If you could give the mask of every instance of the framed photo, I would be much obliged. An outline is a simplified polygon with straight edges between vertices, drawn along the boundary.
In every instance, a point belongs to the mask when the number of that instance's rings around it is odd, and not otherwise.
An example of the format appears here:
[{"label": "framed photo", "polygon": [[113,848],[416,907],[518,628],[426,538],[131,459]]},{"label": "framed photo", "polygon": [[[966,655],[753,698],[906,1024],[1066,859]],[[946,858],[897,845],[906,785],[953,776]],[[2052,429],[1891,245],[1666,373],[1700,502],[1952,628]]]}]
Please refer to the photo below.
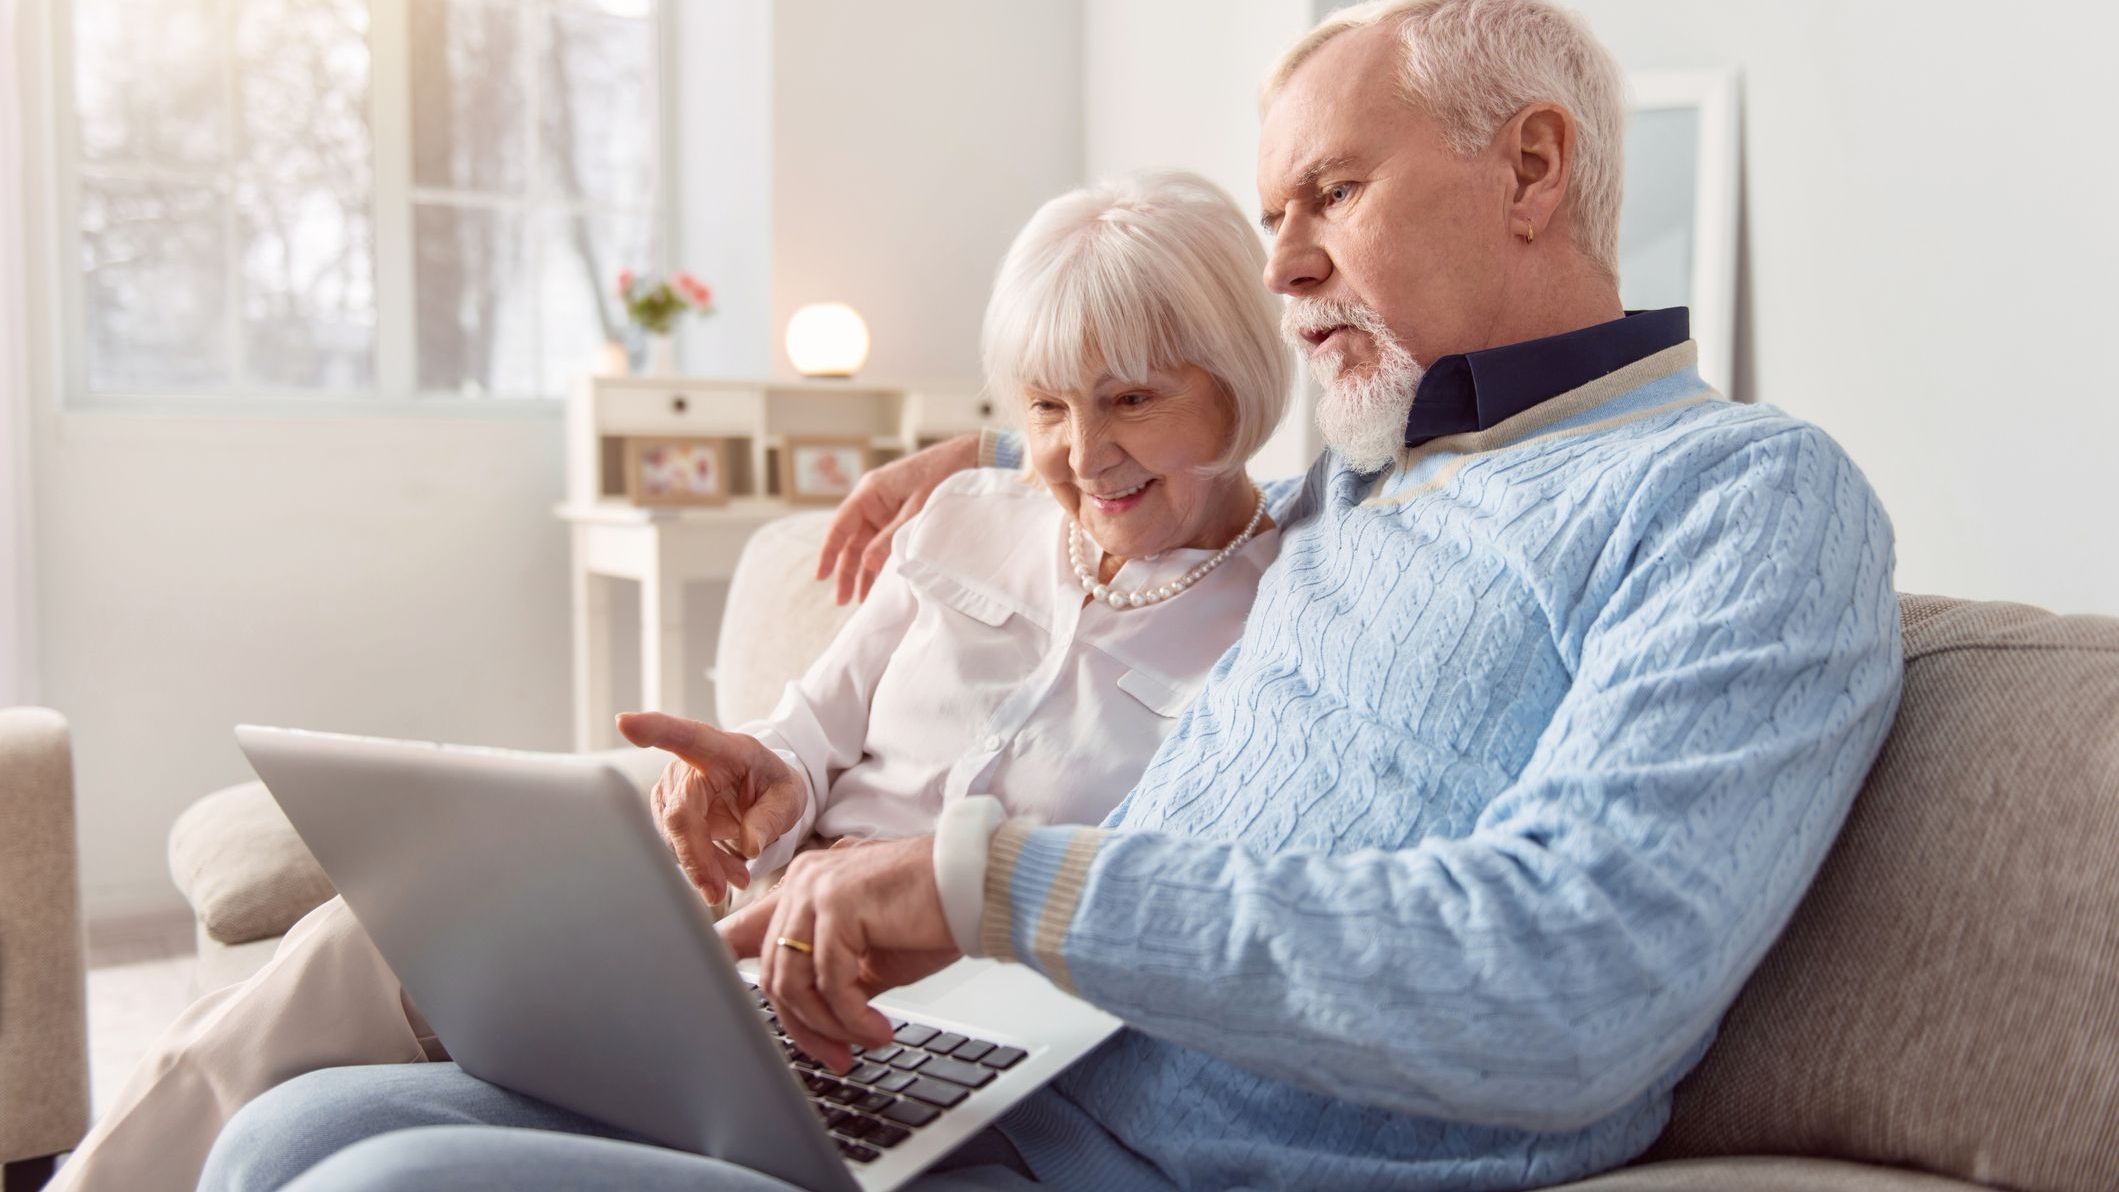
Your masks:
[{"label": "framed photo", "polygon": [[872,465],[871,445],[867,439],[847,437],[789,437],[785,440],[780,459],[780,485],[782,497],[794,504],[835,504],[851,492],[860,475]]},{"label": "framed photo", "polygon": [[641,506],[709,506],[725,504],[730,496],[729,441],[719,438],[685,437],[637,437],[625,439],[625,482],[628,501]]},{"label": "framed photo", "polygon": [[1734,70],[1638,72],[1629,76],[1631,96],[1625,140],[1624,193],[1619,239],[1620,295],[1626,309],[1655,309],[1679,305],[1689,306],[1701,377],[1727,397],[1742,401],[1751,395],[1733,392],[1738,257],[1739,81]]}]

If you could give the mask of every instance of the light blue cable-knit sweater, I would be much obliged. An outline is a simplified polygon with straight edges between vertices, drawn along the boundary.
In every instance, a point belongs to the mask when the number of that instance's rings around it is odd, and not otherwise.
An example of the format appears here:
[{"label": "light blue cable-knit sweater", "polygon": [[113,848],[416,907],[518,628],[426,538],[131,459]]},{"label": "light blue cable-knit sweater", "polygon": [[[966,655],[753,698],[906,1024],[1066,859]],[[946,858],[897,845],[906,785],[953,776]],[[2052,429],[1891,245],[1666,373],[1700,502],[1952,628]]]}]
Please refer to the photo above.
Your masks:
[{"label": "light blue cable-knit sweater", "polygon": [[1131,794],[1101,828],[1004,824],[991,846],[982,934],[986,951],[1027,962],[1130,1025],[1002,1123],[1040,1178],[1067,1187],[1524,1188],[1574,1179],[1636,1156],[1666,1123],[1671,1087],[1703,1054],[1720,1016],[1781,929],[1822,860],[1893,717],[1902,673],[1890,526],[1864,479],[1828,436],[1771,408],[1722,401],[1697,376],[1688,342],[1487,429],[1428,442],[1378,479],[1321,460],[1285,512],[1282,554],[1263,582],[1246,628]]}]

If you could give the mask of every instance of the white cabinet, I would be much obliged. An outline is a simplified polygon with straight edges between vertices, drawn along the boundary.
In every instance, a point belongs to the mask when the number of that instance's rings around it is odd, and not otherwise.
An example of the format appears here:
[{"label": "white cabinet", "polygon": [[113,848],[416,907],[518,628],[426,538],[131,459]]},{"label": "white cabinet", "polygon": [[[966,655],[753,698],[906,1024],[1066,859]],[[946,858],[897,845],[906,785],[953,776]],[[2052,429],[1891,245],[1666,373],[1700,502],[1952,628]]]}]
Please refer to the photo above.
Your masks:
[{"label": "white cabinet", "polygon": [[[830,381],[772,382],[666,377],[592,377],[579,380],[569,396],[566,425],[567,500],[554,511],[569,527],[571,550],[576,748],[605,748],[617,742],[612,717],[622,709],[684,711],[691,688],[685,673],[686,645],[693,634],[715,635],[718,625],[687,626],[684,593],[690,582],[726,582],[747,538],[757,527],[794,509],[778,494],[775,460],[787,436],[852,437],[866,439],[878,461],[994,421],[989,408],[975,392],[876,386]],[[714,507],[644,508],[625,501],[624,444],[628,437],[712,437],[730,441],[729,502]],[[611,601],[616,579],[637,583],[641,632],[640,694],[619,705],[611,683]]]}]

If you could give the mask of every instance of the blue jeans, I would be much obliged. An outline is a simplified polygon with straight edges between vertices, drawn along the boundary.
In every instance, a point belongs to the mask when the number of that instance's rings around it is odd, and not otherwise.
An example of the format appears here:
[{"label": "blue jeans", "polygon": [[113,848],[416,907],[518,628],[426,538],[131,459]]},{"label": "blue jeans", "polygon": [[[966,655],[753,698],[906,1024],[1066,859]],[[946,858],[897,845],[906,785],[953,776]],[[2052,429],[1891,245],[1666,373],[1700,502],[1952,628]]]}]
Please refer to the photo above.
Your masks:
[{"label": "blue jeans", "polygon": [[[651,1192],[797,1192],[792,1185],[718,1160],[657,1146],[580,1115],[478,1080],[450,1062],[325,1069],[288,1081],[244,1107],[231,1119],[210,1153],[199,1186],[202,1192],[257,1192],[285,1188],[302,1192],[378,1192],[385,1189],[487,1190],[628,1188]],[[988,1131],[908,1186],[920,1192],[1035,1188],[1010,1146]]]}]

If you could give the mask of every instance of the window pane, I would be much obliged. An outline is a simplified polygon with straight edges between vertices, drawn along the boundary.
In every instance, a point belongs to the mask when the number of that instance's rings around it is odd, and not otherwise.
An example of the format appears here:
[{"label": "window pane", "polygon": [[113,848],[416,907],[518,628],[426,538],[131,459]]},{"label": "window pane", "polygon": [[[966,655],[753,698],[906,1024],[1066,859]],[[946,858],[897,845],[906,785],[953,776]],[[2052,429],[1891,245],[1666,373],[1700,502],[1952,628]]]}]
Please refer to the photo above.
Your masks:
[{"label": "window pane", "polygon": [[410,17],[414,181],[418,186],[509,194],[520,192],[527,185],[528,109],[524,8],[514,4],[487,5],[456,0],[413,0]]},{"label": "window pane", "polygon": [[526,394],[538,390],[539,352],[536,334],[534,294],[529,282],[524,220],[514,212],[421,203],[414,208],[417,297],[418,378],[421,389],[470,393]]},{"label": "window pane", "polygon": [[87,382],[92,389],[156,386],[192,387],[229,381],[230,366],[227,327],[225,204],[216,190],[201,186],[87,178],[82,181],[80,208],[83,256]]},{"label": "window pane", "polygon": [[622,268],[644,273],[653,271],[658,255],[653,221],[645,216],[598,216],[552,212],[541,221],[540,294],[544,326],[543,387],[546,394],[563,394],[574,376],[590,371],[606,338],[626,342],[639,360],[642,336],[632,327],[615,295],[615,277]]},{"label": "window pane", "polygon": [[204,0],[76,0],[73,6],[75,93],[82,160],[165,166],[212,166],[226,159],[228,145],[226,8],[223,3]]},{"label": "window pane", "polygon": [[654,25],[648,20],[606,15],[598,11],[558,8],[551,13],[543,92],[542,130],[547,185],[559,195],[643,208],[654,205],[658,174],[658,79]]},{"label": "window pane", "polygon": [[245,369],[248,379],[276,387],[358,389],[372,382],[375,311],[373,288],[367,6],[364,0],[246,0],[238,17],[239,95],[245,157],[236,191],[242,258]]}]

